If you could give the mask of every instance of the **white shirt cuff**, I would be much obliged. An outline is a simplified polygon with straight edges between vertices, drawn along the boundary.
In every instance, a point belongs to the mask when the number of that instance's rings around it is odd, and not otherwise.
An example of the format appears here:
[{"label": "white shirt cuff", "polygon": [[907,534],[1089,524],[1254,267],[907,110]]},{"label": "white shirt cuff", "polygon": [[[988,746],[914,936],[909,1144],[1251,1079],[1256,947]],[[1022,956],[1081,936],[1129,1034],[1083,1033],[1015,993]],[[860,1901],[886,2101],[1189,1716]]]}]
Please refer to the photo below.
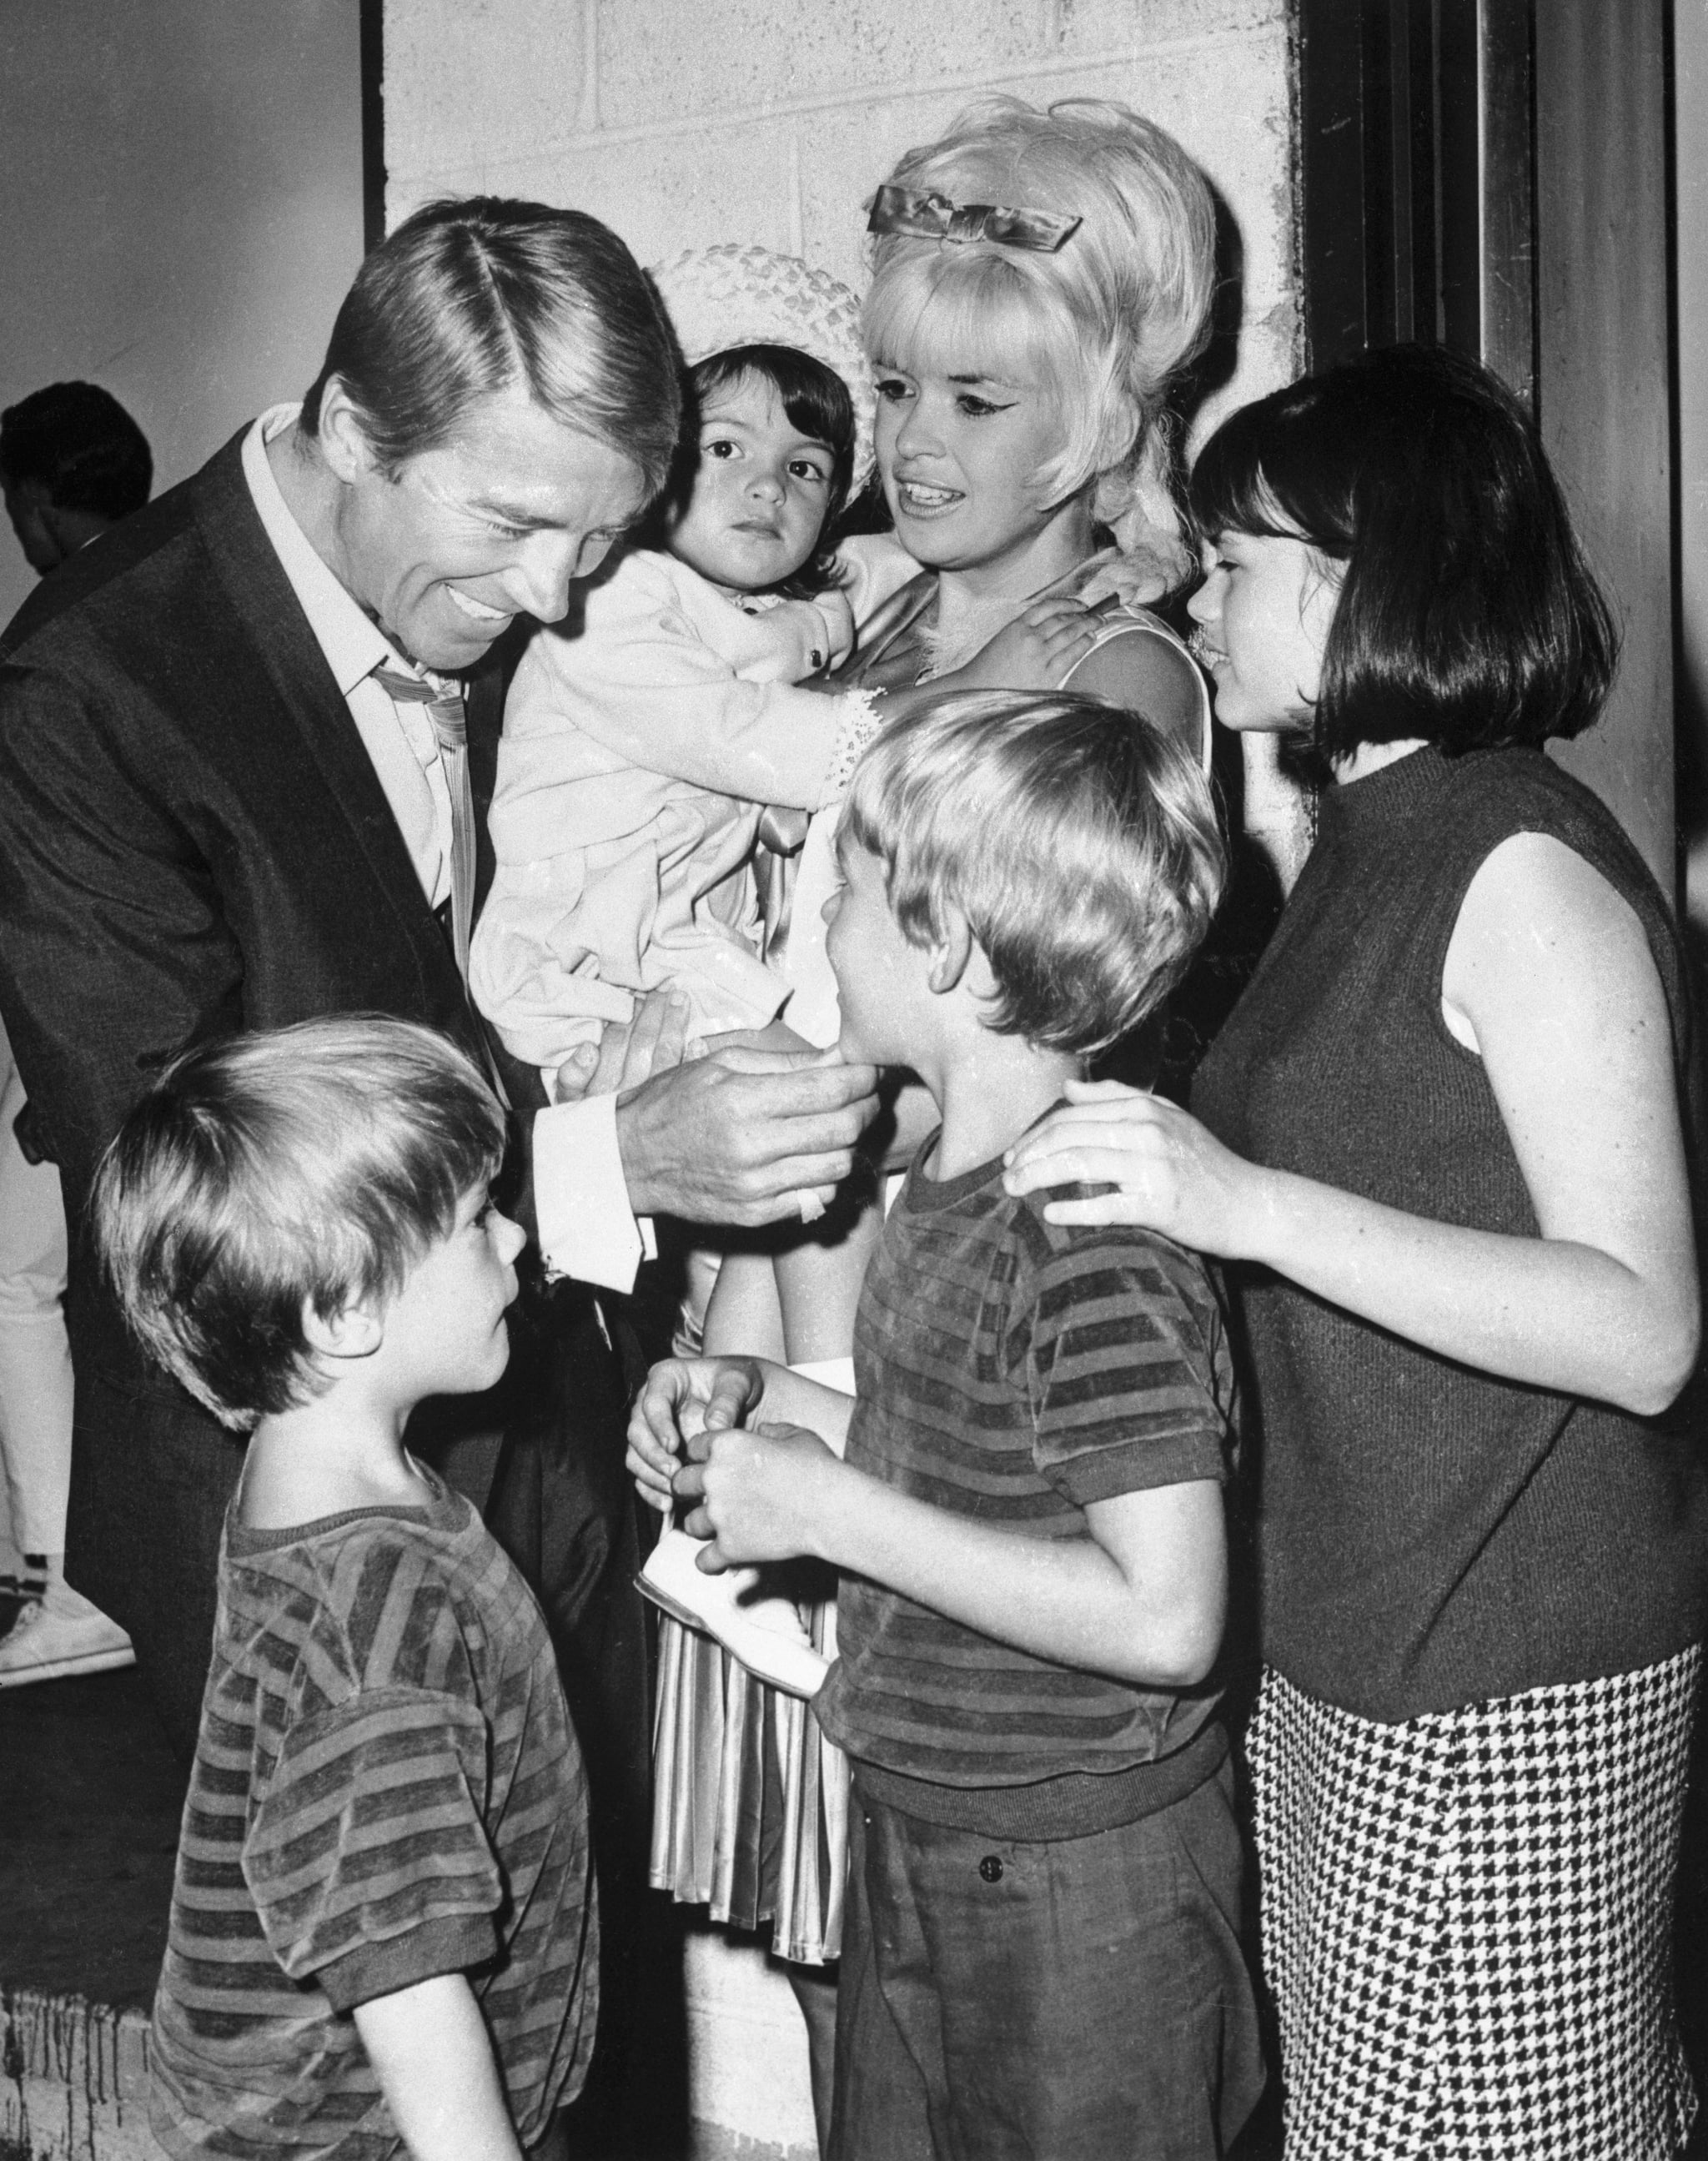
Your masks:
[{"label": "white shirt cuff", "polygon": [[534,1190],[539,1245],[549,1275],[570,1277],[615,1292],[629,1292],[642,1258],[653,1258],[656,1250],[650,1219],[636,1219],[629,1205],[615,1127],[616,1095],[606,1093],[537,1112],[534,1126]]}]

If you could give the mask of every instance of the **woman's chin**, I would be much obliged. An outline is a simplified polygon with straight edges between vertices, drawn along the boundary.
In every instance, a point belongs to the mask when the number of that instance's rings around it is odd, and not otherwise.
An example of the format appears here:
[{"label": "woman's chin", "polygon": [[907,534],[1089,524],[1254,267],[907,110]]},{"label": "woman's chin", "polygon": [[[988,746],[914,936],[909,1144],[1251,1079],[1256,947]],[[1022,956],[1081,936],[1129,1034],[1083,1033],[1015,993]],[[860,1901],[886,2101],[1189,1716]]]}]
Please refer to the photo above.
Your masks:
[{"label": "woman's chin", "polygon": [[898,515],[893,522],[896,537],[911,556],[924,569],[959,568],[963,550],[958,544],[958,535],[948,521]]}]

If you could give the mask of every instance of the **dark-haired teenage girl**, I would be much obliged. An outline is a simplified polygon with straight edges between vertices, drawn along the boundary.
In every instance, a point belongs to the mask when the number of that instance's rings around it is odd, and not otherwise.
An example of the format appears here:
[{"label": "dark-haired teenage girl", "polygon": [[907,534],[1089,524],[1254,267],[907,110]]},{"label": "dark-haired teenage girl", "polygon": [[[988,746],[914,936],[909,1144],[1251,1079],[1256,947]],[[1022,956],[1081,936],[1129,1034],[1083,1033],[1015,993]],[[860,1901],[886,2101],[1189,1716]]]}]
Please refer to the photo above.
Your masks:
[{"label": "dark-haired teenage girl", "polygon": [[1192,482],[1208,573],[1192,607],[1226,725],[1289,736],[1328,775],[1317,841],[1258,972],[1197,1076],[1191,1116],[1112,1086],[1091,1088],[1014,1152],[1015,1190],[1083,1178],[1117,1190],[1049,1208],[1060,1221],[1140,1221],[1222,1258],[1248,1341],[1262,1429],[1259,1559],[1265,1678],[1251,1736],[1266,1964],[1281,2017],[1289,2161],[1470,2154],[1659,2157],[1677,2153],[1696,2107],[1672,2011],[1672,1881],[1704,1620],[1705,1492],[1700,1419],[1680,1398],[1698,1361],[1700,1307],[1685,1138],[1691,1056],[1679,945],[1664,900],[1614,820],[1540,750],[1595,721],[1612,679],[1617,640],[1528,417],[1485,371],[1445,352],[1407,347],[1315,377],[1239,412],[1205,447]]}]

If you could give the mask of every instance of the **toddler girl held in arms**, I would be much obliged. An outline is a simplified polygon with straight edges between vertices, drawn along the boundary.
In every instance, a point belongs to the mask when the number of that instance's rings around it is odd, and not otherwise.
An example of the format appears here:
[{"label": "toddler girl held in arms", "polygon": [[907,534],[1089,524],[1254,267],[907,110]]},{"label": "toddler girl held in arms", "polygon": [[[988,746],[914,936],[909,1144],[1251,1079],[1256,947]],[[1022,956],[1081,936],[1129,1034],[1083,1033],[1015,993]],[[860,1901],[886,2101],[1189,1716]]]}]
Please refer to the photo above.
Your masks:
[{"label": "toddler girl held in arms", "polygon": [[872,379],[859,343],[856,297],[828,275],[762,248],[728,246],[684,254],[656,276],[686,357],[699,425],[692,469],[658,517],[659,545],[632,548],[586,596],[582,620],[539,631],[522,659],[509,697],[490,823],[497,869],[471,952],[471,987],[513,1057],[539,1070],[549,1094],[555,1070],[612,1023],[627,1023],[640,994],[666,988],[687,1001],[690,1039],[765,1025],[777,1016],[788,987],[765,966],[763,922],[752,861],[766,806],[805,814],[835,796],[871,726],[872,695],[858,689],[829,695],[795,687],[849,651],[853,617],[824,535],[871,463]]}]

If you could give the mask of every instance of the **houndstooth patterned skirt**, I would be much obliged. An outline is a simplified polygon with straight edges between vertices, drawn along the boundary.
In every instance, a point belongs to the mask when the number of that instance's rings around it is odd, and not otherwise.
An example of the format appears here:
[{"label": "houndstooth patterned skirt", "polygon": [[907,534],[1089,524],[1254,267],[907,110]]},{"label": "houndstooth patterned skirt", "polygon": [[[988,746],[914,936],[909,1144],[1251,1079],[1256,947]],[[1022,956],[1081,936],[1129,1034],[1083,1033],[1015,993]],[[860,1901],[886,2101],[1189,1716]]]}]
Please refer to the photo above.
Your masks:
[{"label": "houndstooth patterned skirt", "polygon": [[1674,1877],[1700,1648],[1637,1673],[1547,1688],[1386,1726],[1321,1703],[1268,1671],[1247,1742],[1256,1803],[1264,1969],[1280,2016],[1288,2161],[1673,2161],[1697,2108],[1674,2018],[1671,1955]]}]

